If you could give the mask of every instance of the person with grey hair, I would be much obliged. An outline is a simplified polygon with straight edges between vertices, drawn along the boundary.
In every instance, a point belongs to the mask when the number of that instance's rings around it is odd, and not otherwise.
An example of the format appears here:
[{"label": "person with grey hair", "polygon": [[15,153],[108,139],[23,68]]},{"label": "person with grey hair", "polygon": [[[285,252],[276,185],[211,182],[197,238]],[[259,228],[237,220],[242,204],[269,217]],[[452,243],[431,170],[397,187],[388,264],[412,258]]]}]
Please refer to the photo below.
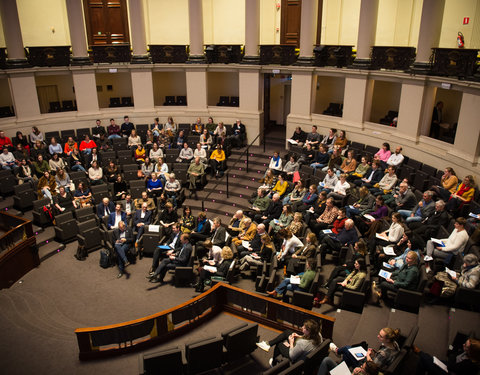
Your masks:
[{"label": "person with grey hair", "polygon": [[422,240],[422,244],[421,242],[419,247],[424,248],[426,243],[430,238],[435,236],[438,231],[438,228],[441,226],[447,227],[449,220],[449,216],[445,208],[446,203],[442,200],[435,201],[435,209],[433,213],[421,222],[412,222],[408,223],[408,227],[412,230],[415,236],[418,240]]},{"label": "person with grey hair", "polygon": [[283,205],[279,194],[275,193],[272,198],[266,210],[254,216],[254,221],[258,223],[263,223],[268,230],[269,222],[273,220],[279,218],[282,212]]},{"label": "person with grey hair", "polygon": [[423,193],[422,200],[418,202],[416,206],[414,207],[412,211],[407,210],[403,209],[398,210],[398,213],[402,215],[405,219],[406,223],[422,221],[428,217],[434,212],[435,208],[435,203],[432,198],[434,194],[432,191],[428,190]]},{"label": "person with grey hair", "polygon": [[458,285],[458,286],[470,289],[475,289],[479,285],[480,279],[480,266],[478,257],[474,254],[466,254],[463,259],[463,265],[462,265],[460,274],[459,276],[457,272],[457,277],[452,276],[452,280],[454,280]]}]

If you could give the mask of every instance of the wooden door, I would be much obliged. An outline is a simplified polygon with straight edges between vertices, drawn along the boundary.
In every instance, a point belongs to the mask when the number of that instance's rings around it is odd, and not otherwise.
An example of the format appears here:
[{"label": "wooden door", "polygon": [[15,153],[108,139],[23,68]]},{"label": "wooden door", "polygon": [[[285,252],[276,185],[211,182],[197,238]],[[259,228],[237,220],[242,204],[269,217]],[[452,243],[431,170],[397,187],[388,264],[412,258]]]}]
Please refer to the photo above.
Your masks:
[{"label": "wooden door", "polygon": [[280,42],[281,44],[294,45],[299,48],[300,36],[301,14],[301,0],[282,0],[281,15],[281,33]]},{"label": "wooden door", "polygon": [[129,44],[128,20],[126,0],[84,0],[84,8],[87,30],[88,39],[89,45],[101,45],[124,44]]}]

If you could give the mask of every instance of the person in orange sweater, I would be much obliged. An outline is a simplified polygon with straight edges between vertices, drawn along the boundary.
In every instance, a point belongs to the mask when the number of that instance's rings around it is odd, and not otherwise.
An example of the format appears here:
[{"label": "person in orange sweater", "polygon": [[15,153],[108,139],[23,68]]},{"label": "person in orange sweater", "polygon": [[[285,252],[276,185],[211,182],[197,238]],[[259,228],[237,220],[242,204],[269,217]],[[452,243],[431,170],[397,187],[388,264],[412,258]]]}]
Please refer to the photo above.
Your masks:
[{"label": "person in orange sweater", "polygon": [[216,148],[212,153],[210,156],[210,164],[212,169],[211,174],[212,177],[218,177],[216,178],[222,177],[225,169],[225,162],[226,158],[225,153],[220,144],[217,144]]},{"label": "person in orange sweater", "polygon": [[80,143],[80,148],[79,146],[80,151],[84,152],[85,154],[90,155],[92,149],[97,147],[95,142],[94,141],[90,139],[89,135],[85,135],[85,139]]}]

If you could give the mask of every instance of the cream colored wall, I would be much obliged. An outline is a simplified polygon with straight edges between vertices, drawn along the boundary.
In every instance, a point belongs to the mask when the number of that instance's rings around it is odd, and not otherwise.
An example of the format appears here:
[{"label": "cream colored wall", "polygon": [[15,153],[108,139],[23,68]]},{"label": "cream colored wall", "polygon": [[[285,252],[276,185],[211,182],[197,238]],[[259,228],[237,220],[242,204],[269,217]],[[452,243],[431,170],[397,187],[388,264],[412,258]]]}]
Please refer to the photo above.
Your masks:
[{"label": "cream colored wall", "polygon": [[4,34],[3,29],[3,23],[1,17],[0,18],[0,48],[5,48],[6,46]]},{"label": "cream colored wall", "polygon": [[17,5],[24,46],[62,46],[71,44],[68,26],[68,21],[65,0],[17,0]]},{"label": "cream colored wall", "polygon": [[389,110],[399,111],[401,88],[401,84],[397,83],[375,80],[374,86],[371,113],[370,117],[370,121],[375,123],[379,123],[379,120],[385,116]]},{"label": "cream colored wall", "polygon": [[285,113],[284,104],[284,99],[285,85],[290,83],[286,76],[277,76],[271,78],[270,89],[270,121],[276,121],[277,124],[283,124],[284,120],[284,111]]},{"label": "cream colored wall", "polygon": [[[444,101],[443,118],[443,122],[451,124],[458,122],[460,110],[462,99],[462,92],[455,90],[446,90],[439,87],[436,92],[435,103],[439,101]],[[433,113],[433,107],[432,110]]]},{"label": "cream colored wall", "polygon": [[63,75],[36,75],[35,77],[36,87],[43,86],[53,85],[57,86],[58,94],[60,102],[64,100],[75,100],[75,94],[73,88],[73,81],[71,73]]},{"label": "cream colored wall", "polygon": [[146,27],[146,34],[147,44],[170,44],[189,45],[189,40],[188,2],[188,0],[144,0],[144,8]]},{"label": "cream colored wall", "polygon": [[[446,0],[443,17],[442,30],[440,36],[439,47],[444,48],[457,48],[456,40],[458,31],[462,32],[465,38],[465,48],[480,48],[480,35],[473,35],[474,25],[478,31],[478,25],[480,22],[479,16],[480,0],[464,0],[460,1],[456,0]],[[470,21],[468,25],[463,25],[463,17],[469,17]]]},{"label": "cream colored wall", "polygon": [[154,104],[156,106],[162,106],[165,101],[165,96],[186,96],[186,80],[184,72],[154,72],[153,75]]},{"label": "cream colored wall", "polygon": [[315,90],[316,95],[314,108],[313,109],[313,113],[322,114],[324,110],[326,110],[330,102],[337,103],[343,103],[344,99],[345,83],[345,79],[339,77],[321,76],[317,76],[317,82]]},{"label": "cream colored wall", "polygon": [[204,44],[245,44],[245,0],[203,0],[202,6],[203,10],[204,40]]},{"label": "cream colored wall", "polygon": [[356,0],[323,0],[323,7],[321,44],[330,45],[351,45],[356,46],[359,20],[360,1]]},{"label": "cream colored wall", "polygon": [[277,10],[276,3],[281,1],[265,0],[260,0],[260,44],[266,44],[264,45],[275,44],[280,44],[280,32],[275,29],[280,29],[281,17],[280,19],[281,10]]},{"label": "cream colored wall", "polygon": [[[102,86],[102,91],[97,93],[98,97],[99,107],[102,108],[108,108],[110,101],[110,97],[132,97],[133,101],[132,86],[131,77],[129,72],[120,72],[116,73],[96,73],[96,86]],[[113,89],[112,91],[107,91],[107,85],[112,85]]]},{"label": "cream colored wall", "polygon": [[219,100],[220,96],[239,96],[239,76],[237,72],[207,72],[207,87],[208,91],[207,98],[207,104],[210,106],[216,106]]},{"label": "cream colored wall", "polygon": [[379,6],[377,22],[377,27],[375,45],[382,46],[416,46],[418,40],[418,36],[422,6],[423,0],[389,0],[379,2]]}]

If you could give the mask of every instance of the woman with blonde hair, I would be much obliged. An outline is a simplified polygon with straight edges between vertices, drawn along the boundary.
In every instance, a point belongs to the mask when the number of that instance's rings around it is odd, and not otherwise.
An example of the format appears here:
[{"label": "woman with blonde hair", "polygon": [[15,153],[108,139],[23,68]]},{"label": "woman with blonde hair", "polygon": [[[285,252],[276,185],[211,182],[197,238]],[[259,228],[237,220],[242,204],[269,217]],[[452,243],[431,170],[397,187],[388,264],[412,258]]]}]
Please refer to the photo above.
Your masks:
[{"label": "woman with blonde hair", "polygon": [[364,341],[361,346],[367,351],[367,355],[360,359],[355,358],[353,354],[350,351],[351,346],[345,346],[341,348],[337,348],[335,344],[330,344],[330,348],[338,355],[343,355],[343,359],[349,367],[357,367],[366,361],[372,361],[377,364],[380,370],[385,370],[393,361],[400,350],[399,346],[396,340],[399,338],[400,333],[400,329],[394,329],[389,327],[385,327],[380,330],[377,336],[380,343],[380,346],[378,350],[371,348],[367,348],[367,345]]},{"label": "woman with blonde hair", "polygon": [[206,266],[200,267],[199,270],[199,280],[195,287],[195,291],[200,293],[204,291],[205,281],[210,279],[214,276],[218,277],[225,278],[232,262],[233,257],[233,253],[230,247],[224,246],[221,253],[221,260],[217,263],[213,261]]}]

